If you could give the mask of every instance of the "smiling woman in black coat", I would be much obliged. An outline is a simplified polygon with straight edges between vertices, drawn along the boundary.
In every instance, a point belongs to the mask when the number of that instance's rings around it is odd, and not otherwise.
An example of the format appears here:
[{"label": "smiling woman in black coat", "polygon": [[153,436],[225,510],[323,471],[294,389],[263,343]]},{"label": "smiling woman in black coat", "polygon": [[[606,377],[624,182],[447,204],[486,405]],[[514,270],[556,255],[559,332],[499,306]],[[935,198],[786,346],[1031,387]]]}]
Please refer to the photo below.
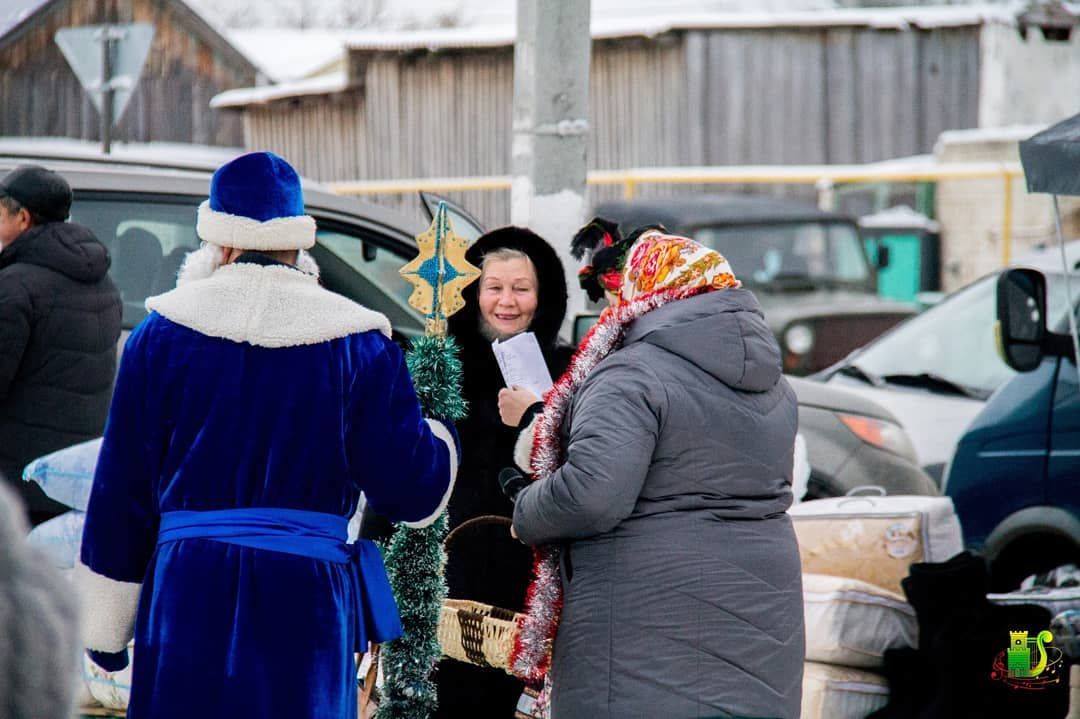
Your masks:
[{"label": "smiling woman in black coat", "polygon": [[[457,425],[463,454],[457,480],[448,508],[450,530],[473,517],[492,514],[512,517],[513,506],[502,492],[496,479],[500,470],[513,464],[512,453],[518,431],[499,420],[498,393],[505,385],[490,346],[494,338],[506,338],[526,329],[536,335],[553,380],[558,378],[568,364],[573,348],[559,343],[558,332],[566,312],[567,292],[563,267],[555,250],[539,236],[524,228],[508,227],[495,230],[479,238],[466,253],[467,260],[484,270],[480,280],[465,289],[466,307],[449,319],[449,329],[460,345],[463,368],[463,393],[468,405],[468,416]],[[481,526],[464,530],[450,547],[446,575],[450,597],[474,600],[513,610],[523,610],[532,564],[531,550],[511,538],[505,526]],[[510,719],[524,685],[500,669],[483,668],[453,660],[442,660],[436,671],[439,703],[435,718]]]}]

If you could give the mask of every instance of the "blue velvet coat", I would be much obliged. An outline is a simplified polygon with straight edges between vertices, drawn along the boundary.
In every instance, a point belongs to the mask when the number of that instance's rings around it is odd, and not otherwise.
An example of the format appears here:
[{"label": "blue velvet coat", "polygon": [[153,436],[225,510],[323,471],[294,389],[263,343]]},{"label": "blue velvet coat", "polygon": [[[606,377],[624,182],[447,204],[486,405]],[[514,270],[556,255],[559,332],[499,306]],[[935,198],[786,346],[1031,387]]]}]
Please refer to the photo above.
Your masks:
[{"label": "blue velvet coat", "polygon": [[237,263],[147,302],[153,312],[132,333],[125,348],[87,514],[78,579],[85,598],[84,635],[89,650],[120,652],[134,634],[135,648],[129,718],[356,717],[355,650],[398,629],[395,606],[362,595],[385,580],[380,559],[362,566],[359,584],[352,565],[203,538],[157,542],[163,512],[263,508],[314,511],[346,520],[355,510],[361,491],[381,515],[420,525],[437,517],[449,495],[457,460],[453,435],[442,423],[424,420],[401,352],[390,339],[386,319],[319,288],[313,277],[286,266]]}]

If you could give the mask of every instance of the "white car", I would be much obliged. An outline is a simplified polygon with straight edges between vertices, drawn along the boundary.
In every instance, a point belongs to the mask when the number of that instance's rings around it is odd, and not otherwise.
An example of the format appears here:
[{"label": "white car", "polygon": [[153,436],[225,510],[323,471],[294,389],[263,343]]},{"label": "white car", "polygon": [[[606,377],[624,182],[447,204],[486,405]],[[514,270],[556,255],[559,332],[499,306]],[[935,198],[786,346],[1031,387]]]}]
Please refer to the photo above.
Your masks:
[{"label": "white car", "polygon": [[[992,393],[1015,374],[998,355],[995,333],[996,315],[996,285],[999,272],[992,273],[953,293],[920,314],[913,317],[811,378],[854,391],[888,409],[900,422],[914,446],[918,462],[939,484],[961,436]],[[1059,250],[1055,247],[1019,258],[1015,264],[1040,269],[1047,276],[1050,324],[1064,317],[1065,285]],[[1068,248],[1073,268],[1080,254],[1080,242],[1074,241]],[[1072,278],[1074,296],[1080,295],[1080,275]]]}]

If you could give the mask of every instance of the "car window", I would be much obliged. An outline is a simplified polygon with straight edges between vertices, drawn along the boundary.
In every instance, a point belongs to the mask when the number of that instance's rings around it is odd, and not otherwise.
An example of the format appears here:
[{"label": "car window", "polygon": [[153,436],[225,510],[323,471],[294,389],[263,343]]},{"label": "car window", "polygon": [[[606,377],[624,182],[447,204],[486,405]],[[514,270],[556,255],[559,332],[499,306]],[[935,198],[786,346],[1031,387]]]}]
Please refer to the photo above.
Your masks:
[{"label": "car window", "polygon": [[90,228],[98,238],[109,249],[112,261],[110,275],[120,291],[123,302],[123,326],[130,329],[147,315],[144,304],[147,297],[162,293],[174,287],[176,275],[186,254],[200,245],[195,230],[197,206],[194,200],[160,201],[88,199],[77,199],[72,206],[71,219]]},{"label": "car window", "polygon": [[321,270],[323,282],[328,288],[387,315],[395,329],[411,334],[421,331],[424,326],[418,312],[407,303],[413,286],[399,275],[399,270],[411,259],[377,244],[357,230],[334,226],[331,230],[321,227],[317,232],[317,244],[313,252]]},{"label": "car window", "polygon": [[[171,290],[184,257],[201,243],[195,232],[198,198],[176,197],[130,196],[122,200],[107,198],[80,198],[72,205],[71,220],[88,226],[109,250],[112,258],[110,275],[120,291],[124,306],[123,327],[130,330],[146,316],[145,298]],[[409,260],[387,249],[374,234],[341,222],[325,222],[318,217],[317,245],[311,251],[320,267],[322,284],[329,289],[386,315],[395,329],[408,336],[422,332],[423,324],[417,312],[406,304],[412,288],[397,272]]]},{"label": "car window", "polygon": [[[1069,334],[1071,330],[1067,315],[1064,310],[1067,305],[1068,296],[1064,273],[1059,274],[1044,272],[1047,281],[1048,327],[1055,332]],[[1080,273],[1070,273],[1070,288],[1073,299],[1076,304],[1075,312],[1078,322],[1080,322]]]},{"label": "car window", "polygon": [[[859,367],[876,376],[931,374],[988,395],[1016,374],[1000,357],[995,336],[997,273],[983,278],[948,296],[945,300],[907,321],[863,349],[854,360]],[[1063,275],[1047,274],[1049,327],[1063,325],[1066,302]]]},{"label": "car window", "polygon": [[855,360],[858,366],[877,376],[930,374],[988,394],[1015,374],[1004,362],[997,352],[994,328],[996,317],[996,274],[980,280],[953,294],[937,305],[914,317],[866,347]]},{"label": "car window", "polygon": [[855,283],[868,282],[870,271],[857,233],[853,227],[842,224],[811,223],[766,226],[700,227],[691,233],[697,241],[722,253],[728,260],[737,276],[748,284],[763,284],[783,278],[803,278],[836,280]]}]

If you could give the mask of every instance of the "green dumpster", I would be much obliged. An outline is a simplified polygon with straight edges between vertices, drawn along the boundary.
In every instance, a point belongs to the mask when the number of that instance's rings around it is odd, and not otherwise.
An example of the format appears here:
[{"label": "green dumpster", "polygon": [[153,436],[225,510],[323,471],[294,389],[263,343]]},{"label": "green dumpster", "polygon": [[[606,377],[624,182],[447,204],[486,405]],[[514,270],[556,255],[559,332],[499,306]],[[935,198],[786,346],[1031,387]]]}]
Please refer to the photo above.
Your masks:
[{"label": "green dumpster", "polygon": [[919,292],[940,290],[940,232],[938,223],[904,205],[860,218],[860,229],[870,262],[878,267],[878,294],[883,297],[906,302],[915,302]]}]

